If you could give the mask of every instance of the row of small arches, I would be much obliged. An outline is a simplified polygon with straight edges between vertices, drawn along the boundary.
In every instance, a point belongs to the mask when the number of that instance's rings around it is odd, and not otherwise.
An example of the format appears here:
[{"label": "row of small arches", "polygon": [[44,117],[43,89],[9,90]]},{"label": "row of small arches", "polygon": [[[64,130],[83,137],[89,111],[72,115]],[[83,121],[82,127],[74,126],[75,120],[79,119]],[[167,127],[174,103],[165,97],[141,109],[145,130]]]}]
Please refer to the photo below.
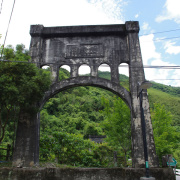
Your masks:
[{"label": "row of small arches", "polygon": [[[78,76],[84,76],[82,75],[91,76],[91,70],[90,66],[86,65],[88,64],[85,64],[81,65],[78,69]],[[118,68],[119,72],[119,74],[123,74],[129,77],[129,68],[128,64],[124,63],[120,64]],[[98,68],[98,76],[100,76],[100,72],[109,72],[111,75],[111,69],[109,65],[107,64],[101,64]],[[61,71],[63,71],[63,69],[71,74],[71,67],[67,65],[62,65],[59,70],[59,76],[61,76]],[[45,66],[40,67],[43,69],[50,69],[50,66],[45,65]],[[62,80],[68,78],[68,76],[63,78],[61,77],[59,77],[59,80]],[[110,74],[110,78],[111,80],[111,76]],[[101,78],[103,78],[102,75]]]}]

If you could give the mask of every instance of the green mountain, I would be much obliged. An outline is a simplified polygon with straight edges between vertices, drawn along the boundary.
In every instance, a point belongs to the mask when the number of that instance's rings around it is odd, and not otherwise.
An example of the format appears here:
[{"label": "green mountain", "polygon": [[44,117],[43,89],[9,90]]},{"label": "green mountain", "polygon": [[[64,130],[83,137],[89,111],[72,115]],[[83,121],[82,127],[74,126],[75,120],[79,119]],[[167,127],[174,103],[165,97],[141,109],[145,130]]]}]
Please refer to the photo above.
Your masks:
[{"label": "green mountain", "polygon": [[[119,97],[111,92],[100,88],[89,86],[81,86],[63,91],[48,100],[41,111],[40,140],[40,161],[49,161],[55,163],[83,167],[114,167],[114,165],[118,165],[118,167],[124,167],[131,166],[131,162],[127,160],[131,158],[131,124],[129,108],[127,106]],[[172,87],[152,82],[153,86],[148,90],[153,126],[156,150],[160,160],[162,155],[173,154],[177,161],[180,162],[180,115],[179,111],[180,107],[180,87]],[[6,134],[1,145],[5,145],[6,148],[8,144],[14,145],[16,131],[18,119],[15,107],[11,114],[5,130]],[[15,52],[9,45],[9,48],[5,49],[6,59],[12,60],[15,55],[19,57],[19,52],[17,48]],[[104,143],[100,144],[95,143],[89,140],[89,135],[99,136],[106,136]],[[129,78],[126,76],[121,74],[119,75],[121,87],[122,86],[129,90]],[[66,70],[61,68],[59,72],[59,80],[70,78],[70,73]],[[97,76],[107,79],[111,79],[110,72],[103,72],[99,71]],[[115,163],[113,158],[115,150],[118,157],[118,159]],[[1,111],[1,119],[5,120],[5,111]],[[6,155],[6,151],[0,150],[0,156]],[[50,71],[50,69],[45,70]]]},{"label": "green mountain", "polygon": [[[41,160],[47,160],[47,157],[52,156],[57,153],[54,149],[51,153],[51,148],[46,152],[48,145],[46,142],[57,141],[57,137],[61,137],[60,141],[64,138],[69,139],[67,143],[70,143],[74,145],[75,142],[70,140],[78,137],[75,136],[80,136],[87,140],[90,135],[106,135],[107,146],[105,147],[108,158],[113,156],[108,154],[108,152],[117,151],[122,158],[119,166],[127,166],[127,161],[122,162],[122,159],[125,159],[131,158],[131,152],[130,148],[127,148],[124,158],[123,150],[112,137],[115,132],[111,131],[112,122],[118,126],[119,121],[115,121],[122,116],[125,111],[118,110],[124,106],[119,101],[117,96],[109,91],[100,88],[88,86],[83,87],[81,86],[64,91],[51,98],[45,105],[41,113],[41,145],[40,143],[41,151]],[[152,82],[153,86],[148,91],[150,105],[150,109],[153,116],[155,107],[159,104],[159,107],[165,107],[165,112],[171,112],[172,116],[173,128],[174,126],[173,132],[180,132],[180,98],[179,94],[180,88],[167,86]],[[170,138],[166,138],[167,134],[165,133],[160,141],[164,143],[160,148],[161,149],[164,147],[163,153],[172,153],[172,147],[178,148],[178,142],[174,141],[174,145],[169,148],[164,148],[167,139],[171,142]],[[129,88],[129,77],[120,74],[120,84],[128,90]],[[59,75],[60,80],[69,78],[70,76],[68,71],[64,69],[61,69]],[[99,77],[109,79],[111,78],[109,72],[103,72],[99,71],[98,73]],[[103,161],[98,165],[102,167],[109,166]],[[66,145],[64,148],[71,152],[73,148]],[[73,162],[80,162],[78,161],[74,161],[68,162],[68,158],[62,162],[69,164]],[[93,146],[94,151],[93,157],[97,152],[95,149],[102,147],[95,147]],[[84,162],[79,165],[86,166],[83,159],[88,157],[82,157],[83,161]],[[180,152],[176,150],[176,157],[178,157]],[[125,129],[130,132],[130,126],[128,124],[129,129]],[[91,166],[91,163],[87,163],[87,166]],[[64,151],[64,159],[66,159],[65,152]],[[166,121],[165,116],[161,117]],[[59,143],[59,148],[63,142]],[[111,164],[112,160],[107,162]],[[126,117],[131,116],[127,114]],[[98,164],[101,160],[99,158]],[[126,143],[129,144],[128,140]],[[59,160],[61,161],[62,156]],[[58,132],[62,134],[57,134]],[[54,146],[54,144],[50,145]]]},{"label": "green mountain", "polygon": [[[152,87],[149,89],[148,90],[148,95],[151,111],[154,107],[153,103],[158,103],[165,106],[166,110],[170,112],[172,112],[171,113],[173,117],[173,125],[178,126],[180,127],[180,110],[179,112],[180,106],[180,87],[175,87],[169,86],[154,82],[150,82],[152,83]],[[127,89],[129,89],[129,78],[125,75],[121,74],[119,75],[120,79],[120,84]],[[110,73],[108,72],[99,72],[99,76],[103,78],[110,79]]]},{"label": "green mountain", "polygon": [[[119,99],[116,95],[109,91],[100,88],[88,86],[80,86],[63,91],[48,100],[41,111],[40,142],[40,161],[45,161],[58,162],[59,164],[63,164],[84,167],[114,167],[113,153],[116,151],[119,158],[118,159],[117,165],[121,167],[131,166],[131,163],[126,160],[131,159],[130,138],[122,138],[123,143],[118,144],[117,136],[122,137],[118,134],[119,128],[123,127],[123,131],[131,133],[130,122],[127,118],[131,117],[127,105]],[[180,88],[167,86],[152,82],[153,86],[148,91],[151,112],[153,116],[156,105],[153,103],[164,105],[167,112],[171,112],[172,116],[173,126],[177,129],[173,132],[180,132],[180,94],[179,96]],[[7,126],[6,136],[4,139],[4,144],[13,143],[14,128],[14,124],[13,122]],[[164,143],[162,147],[166,150],[162,151],[166,153],[171,153],[173,148],[176,148],[175,157],[180,157],[178,149],[178,142],[174,141],[170,148],[164,148],[165,141],[160,141]],[[98,144],[88,140],[89,135],[100,136],[106,136],[105,143]],[[128,90],[129,88],[129,79],[127,76],[120,74],[120,84]],[[59,74],[59,80],[70,78],[70,73],[64,69],[60,69]],[[111,78],[109,72],[103,72],[99,71],[98,73],[99,77],[109,79]],[[121,147],[121,144],[126,144],[126,147]],[[123,125],[125,118],[127,125]],[[164,135],[160,138],[165,138],[167,134]],[[113,127],[119,127],[114,129]]]}]

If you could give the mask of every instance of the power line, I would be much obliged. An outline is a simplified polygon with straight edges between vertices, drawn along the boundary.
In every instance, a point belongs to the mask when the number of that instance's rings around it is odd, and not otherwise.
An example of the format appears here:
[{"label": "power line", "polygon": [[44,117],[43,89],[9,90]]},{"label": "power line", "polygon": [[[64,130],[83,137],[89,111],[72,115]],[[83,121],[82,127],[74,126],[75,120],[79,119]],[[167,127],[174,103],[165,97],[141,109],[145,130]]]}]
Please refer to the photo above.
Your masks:
[{"label": "power line", "polygon": [[[169,39],[176,39],[180,38],[180,36],[175,37],[165,38],[161,38],[153,40],[151,41],[161,41]],[[144,42],[151,42],[149,41],[141,41]]]},{"label": "power line", "polygon": [[175,37],[165,38],[162,38],[154,40],[152,41],[159,41],[169,39],[175,39],[180,38],[180,36]]},{"label": "power line", "polygon": [[163,31],[152,33],[140,35],[138,36],[144,36],[152,34],[159,34],[169,32],[175,31],[179,31],[180,29],[175,29],[171,30]]},{"label": "power line", "polygon": [[[171,30],[163,31],[152,33],[140,35],[138,36],[146,36],[152,34],[160,34],[170,32],[176,31],[180,31],[180,29],[173,29]],[[163,38],[156,39],[151,41],[161,41],[169,39],[176,39],[180,38],[180,36],[175,37]],[[150,42],[148,41],[143,41],[146,42]]]},{"label": "power line", "polygon": [[156,66],[148,65],[144,65],[144,68],[153,68],[166,69],[180,69],[180,66]]},{"label": "power line", "polygon": [[180,80],[180,79],[152,79],[149,81],[160,80],[167,80],[165,81],[170,80]]},{"label": "power line", "polygon": [[[180,66],[158,66],[144,65],[144,68],[148,68],[163,69],[180,69]],[[0,62],[11,62],[20,63],[35,64],[41,64],[38,62],[39,63],[34,62],[22,61],[14,61],[4,60],[0,59]],[[149,81],[159,81],[157,80],[166,81],[170,80],[173,81],[180,81],[180,79],[152,79]],[[122,65],[119,67],[123,67],[128,68],[128,65]],[[105,67],[109,67],[108,65],[104,64],[105,65],[101,65],[102,68],[102,66]],[[60,63],[48,63],[51,64],[57,64],[57,65]],[[136,68],[143,68],[141,67],[133,67]],[[86,64],[82,65],[82,66],[86,66],[84,65]],[[123,82],[125,81],[120,81]],[[66,65],[68,65],[67,63]]]},{"label": "power line", "polygon": [[11,20],[14,8],[15,2],[17,0],[14,0],[13,7],[12,8],[10,17],[8,25],[6,32],[5,38],[4,41],[3,48],[1,54],[1,59],[2,57],[2,56],[4,49],[7,36],[9,27]]},{"label": "power line", "polygon": [[[149,68],[162,69],[180,69],[180,66],[162,66],[148,65],[144,65],[143,68]],[[36,62],[22,61],[18,61],[6,60],[0,59],[0,62],[7,62],[22,63],[37,64],[41,64],[40,62]],[[120,67],[129,68],[127,67],[134,68],[142,68],[142,67],[135,66],[133,67],[134,66],[125,65],[121,65],[118,67],[122,68]],[[43,66],[47,66],[53,64],[58,65],[62,65],[62,63],[56,63],[50,62],[52,63],[48,63]],[[98,67],[110,67],[110,66],[106,64],[103,64]],[[67,63],[63,64],[66,65],[71,65],[73,64]],[[85,65],[89,66],[86,64],[82,64],[82,66],[87,66]]]}]

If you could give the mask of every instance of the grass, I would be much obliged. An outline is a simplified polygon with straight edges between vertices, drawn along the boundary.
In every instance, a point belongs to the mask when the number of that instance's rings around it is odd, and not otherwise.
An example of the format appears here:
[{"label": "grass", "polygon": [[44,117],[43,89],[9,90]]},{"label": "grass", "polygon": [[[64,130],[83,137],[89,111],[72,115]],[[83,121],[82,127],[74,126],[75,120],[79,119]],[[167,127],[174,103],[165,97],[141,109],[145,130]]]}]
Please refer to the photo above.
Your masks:
[{"label": "grass", "polygon": [[150,108],[154,109],[153,108],[153,104],[155,103],[158,103],[165,106],[165,109],[170,112],[173,116],[173,125],[178,126],[180,126],[180,118],[179,120],[180,114],[180,110],[179,112],[180,106],[180,97],[179,97],[172,95],[169,94],[153,88],[150,88],[148,91],[148,95],[150,104]]}]

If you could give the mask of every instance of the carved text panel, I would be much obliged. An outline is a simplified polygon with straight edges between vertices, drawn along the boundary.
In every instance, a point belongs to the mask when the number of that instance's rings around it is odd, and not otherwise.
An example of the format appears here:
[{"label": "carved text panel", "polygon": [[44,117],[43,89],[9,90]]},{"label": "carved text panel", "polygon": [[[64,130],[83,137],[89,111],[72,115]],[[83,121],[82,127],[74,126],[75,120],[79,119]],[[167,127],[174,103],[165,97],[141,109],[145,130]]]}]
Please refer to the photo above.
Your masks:
[{"label": "carved text panel", "polygon": [[66,48],[66,54],[65,58],[87,58],[85,57],[92,58],[99,58],[104,56],[103,47],[103,45],[101,44],[82,44],[80,45],[67,45]]}]

